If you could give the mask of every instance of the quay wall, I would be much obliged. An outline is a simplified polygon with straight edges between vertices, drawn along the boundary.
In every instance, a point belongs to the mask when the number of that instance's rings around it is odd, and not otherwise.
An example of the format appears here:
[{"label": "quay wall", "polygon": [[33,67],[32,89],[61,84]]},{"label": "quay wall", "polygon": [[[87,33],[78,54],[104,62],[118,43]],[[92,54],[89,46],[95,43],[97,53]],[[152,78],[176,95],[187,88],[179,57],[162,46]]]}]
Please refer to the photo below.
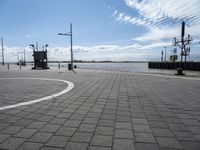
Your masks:
[{"label": "quay wall", "polygon": [[187,70],[200,71],[200,62],[148,62],[148,68],[153,69],[172,69],[183,68],[183,70]]}]

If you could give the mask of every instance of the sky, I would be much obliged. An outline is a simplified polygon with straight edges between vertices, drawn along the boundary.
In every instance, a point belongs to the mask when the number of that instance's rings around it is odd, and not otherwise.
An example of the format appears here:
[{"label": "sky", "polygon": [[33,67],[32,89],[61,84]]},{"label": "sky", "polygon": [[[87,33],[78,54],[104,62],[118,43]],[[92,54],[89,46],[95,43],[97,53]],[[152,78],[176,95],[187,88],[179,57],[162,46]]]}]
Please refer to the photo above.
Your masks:
[{"label": "sky", "polygon": [[180,39],[181,33],[181,24],[184,20],[186,24],[186,36],[190,34],[193,40],[190,46],[191,50],[188,59],[192,61],[200,61],[200,4],[199,0],[142,0],[0,0],[0,35],[4,40],[5,61],[10,62],[17,62],[17,53],[21,60],[23,56],[21,52],[25,49],[26,53],[26,60],[33,60],[32,51],[29,46],[31,44],[39,43],[39,50],[42,50],[43,45],[48,44],[48,54],[49,60],[56,61],[70,60],[70,37],[57,35],[60,33],[66,33],[70,31],[69,24],[73,23],[73,43],[74,59],[79,60],[92,60],[103,61],[107,60],[118,61],[148,61],[153,60],[158,62],[161,58],[161,51],[166,49],[167,61],[174,48],[176,48],[180,57],[180,48],[172,45],[173,37]]}]

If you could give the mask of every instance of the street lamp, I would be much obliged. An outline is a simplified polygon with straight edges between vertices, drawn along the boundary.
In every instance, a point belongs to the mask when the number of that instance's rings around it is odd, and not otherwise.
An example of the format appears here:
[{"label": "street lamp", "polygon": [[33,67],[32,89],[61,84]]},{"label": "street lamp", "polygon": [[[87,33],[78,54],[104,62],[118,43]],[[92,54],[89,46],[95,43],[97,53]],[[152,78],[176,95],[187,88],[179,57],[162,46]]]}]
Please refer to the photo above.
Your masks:
[{"label": "street lamp", "polygon": [[167,47],[166,46],[162,47],[165,49],[165,54],[164,57],[165,55],[164,60],[166,63],[166,51]]},{"label": "street lamp", "polygon": [[73,70],[73,54],[72,41],[72,23],[70,23],[70,32],[66,33],[58,33],[58,35],[70,36],[71,46],[71,70]]}]

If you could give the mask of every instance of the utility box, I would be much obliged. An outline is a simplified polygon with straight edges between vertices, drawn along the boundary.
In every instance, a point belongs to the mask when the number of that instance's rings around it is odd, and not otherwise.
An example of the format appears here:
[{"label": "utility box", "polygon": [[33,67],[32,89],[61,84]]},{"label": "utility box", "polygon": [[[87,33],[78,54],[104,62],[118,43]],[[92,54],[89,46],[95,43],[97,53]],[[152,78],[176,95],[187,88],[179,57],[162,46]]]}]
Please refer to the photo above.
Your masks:
[{"label": "utility box", "polygon": [[48,61],[47,56],[47,51],[34,51],[33,55],[34,59],[34,67],[31,69],[49,69],[48,64],[48,63],[47,59]]},{"label": "utility box", "polygon": [[72,70],[72,64],[68,64],[68,70]]}]

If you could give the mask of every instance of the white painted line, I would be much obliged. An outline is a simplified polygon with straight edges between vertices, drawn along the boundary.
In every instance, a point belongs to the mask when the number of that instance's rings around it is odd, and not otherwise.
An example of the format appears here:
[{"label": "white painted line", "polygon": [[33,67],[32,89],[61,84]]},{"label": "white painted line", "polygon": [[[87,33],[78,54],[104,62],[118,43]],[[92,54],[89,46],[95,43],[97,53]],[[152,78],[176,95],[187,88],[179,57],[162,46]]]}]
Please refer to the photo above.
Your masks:
[{"label": "white painted line", "polygon": [[14,80],[16,79],[27,80],[31,79],[29,80],[41,80],[54,81],[63,82],[68,84],[68,87],[66,88],[62,91],[52,95],[41,98],[38,99],[25,102],[23,102],[11,105],[5,106],[0,107],[0,111],[3,110],[9,109],[11,108],[15,108],[20,106],[24,106],[36,103],[43,101],[49,100],[56,97],[60,96],[68,92],[74,88],[74,84],[72,82],[64,80],[56,79],[40,78],[0,78],[0,80],[10,79],[14,79]]}]

